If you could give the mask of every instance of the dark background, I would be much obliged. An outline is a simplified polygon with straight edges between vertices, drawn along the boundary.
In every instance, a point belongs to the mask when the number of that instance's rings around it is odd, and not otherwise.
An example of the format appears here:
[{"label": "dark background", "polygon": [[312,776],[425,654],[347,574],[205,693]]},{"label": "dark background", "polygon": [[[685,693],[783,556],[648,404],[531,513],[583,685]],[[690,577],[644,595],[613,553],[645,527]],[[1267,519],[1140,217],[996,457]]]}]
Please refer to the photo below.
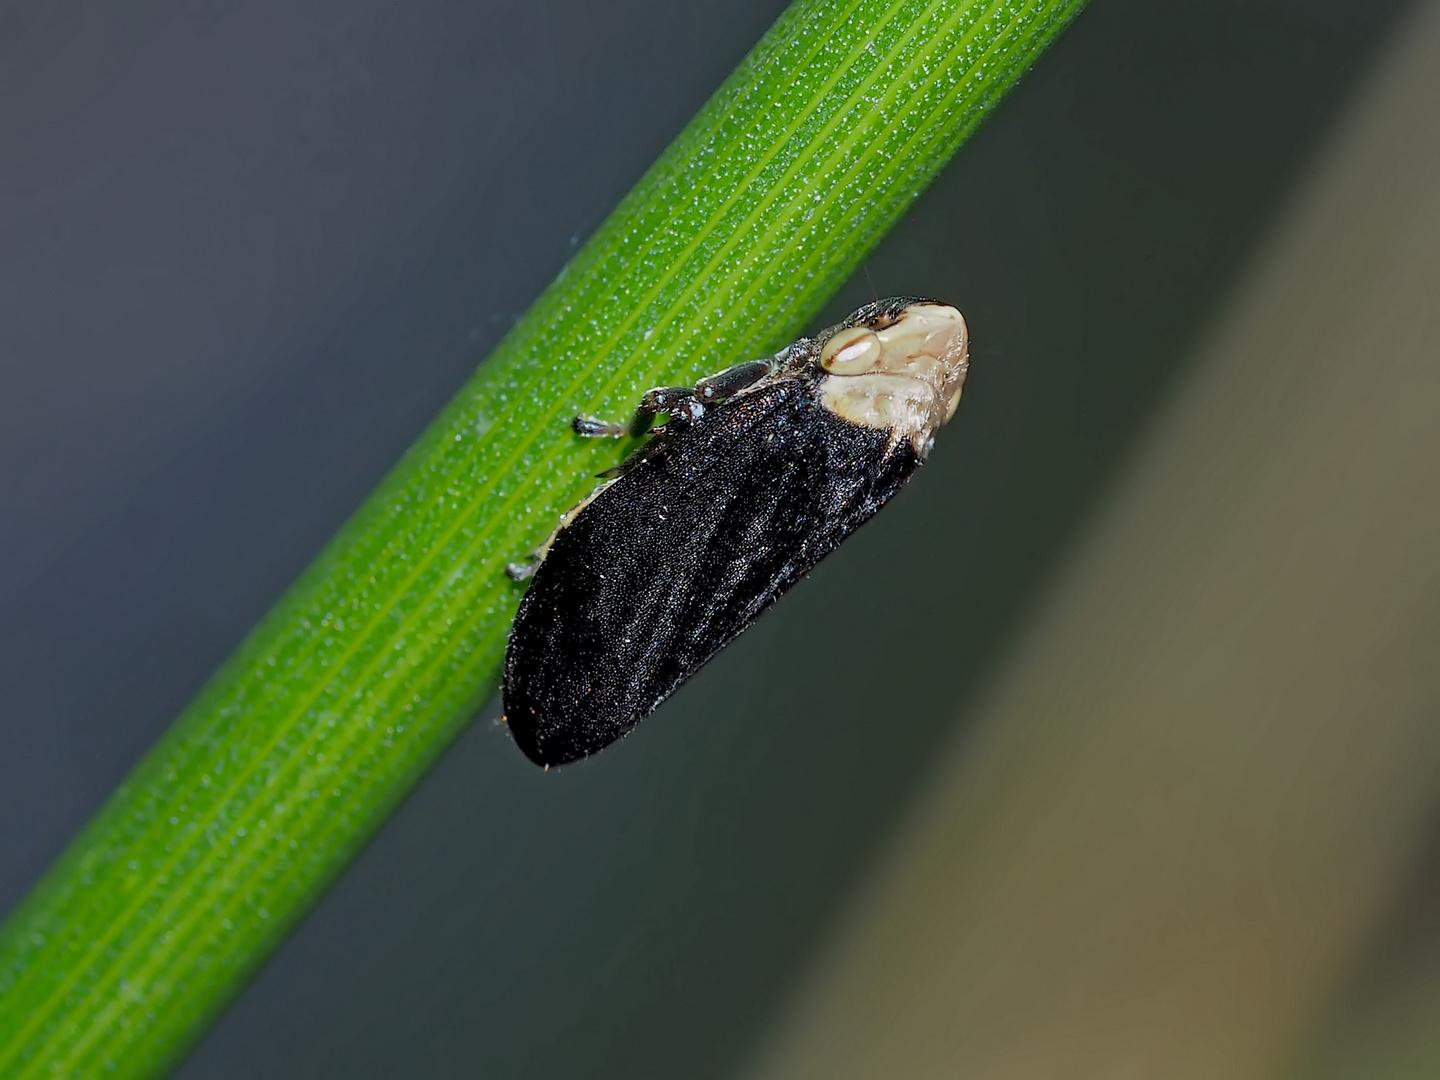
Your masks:
[{"label": "dark background", "polygon": [[[960,304],[975,335],[974,372],[960,416],[913,487],[621,747],[556,778],[533,771],[486,717],[473,726],[189,1059],[181,1076],[725,1076],[740,1066],[871,860],[1082,521],[1405,6],[1398,0],[1096,0],[826,313],[834,316],[878,294],[925,292]],[[125,5],[35,0],[0,8],[0,696],[0,912],[11,908],[204,681],[782,9],[782,2],[622,3],[326,0],[139,0]]]}]

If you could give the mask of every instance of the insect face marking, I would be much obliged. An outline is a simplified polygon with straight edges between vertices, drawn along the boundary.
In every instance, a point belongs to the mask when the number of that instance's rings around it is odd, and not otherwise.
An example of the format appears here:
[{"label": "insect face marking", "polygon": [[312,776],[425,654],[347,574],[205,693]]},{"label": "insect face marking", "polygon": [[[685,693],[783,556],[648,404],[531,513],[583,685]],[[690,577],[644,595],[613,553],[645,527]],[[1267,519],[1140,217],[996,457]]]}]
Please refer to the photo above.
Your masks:
[{"label": "insect face marking", "polygon": [[928,453],[935,432],[954,415],[968,368],[968,334],[964,318],[953,306],[917,301],[890,315],[878,316],[835,331],[825,342],[818,362],[826,374],[819,387],[821,403],[834,414],[859,425],[889,430],[896,441],[908,438],[921,457]]}]

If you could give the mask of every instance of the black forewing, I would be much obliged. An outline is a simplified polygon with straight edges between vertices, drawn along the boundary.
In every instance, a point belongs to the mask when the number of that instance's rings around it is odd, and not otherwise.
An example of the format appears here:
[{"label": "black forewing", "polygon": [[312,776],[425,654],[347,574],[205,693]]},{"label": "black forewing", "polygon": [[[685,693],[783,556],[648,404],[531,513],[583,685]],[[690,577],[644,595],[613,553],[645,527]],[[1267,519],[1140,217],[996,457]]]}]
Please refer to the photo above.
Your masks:
[{"label": "black forewing", "polygon": [[624,735],[758,614],[895,493],[919,462],[907,440],[892,448],[889,434],[840,420],[817,403],[811,385],[799,379],[782,381],[715,406],[691,430],[660,438],[556,536],[521,603],[506,656],[504,697],[507,721],[519,746],[538,764],[561,764],[588,755]]}]

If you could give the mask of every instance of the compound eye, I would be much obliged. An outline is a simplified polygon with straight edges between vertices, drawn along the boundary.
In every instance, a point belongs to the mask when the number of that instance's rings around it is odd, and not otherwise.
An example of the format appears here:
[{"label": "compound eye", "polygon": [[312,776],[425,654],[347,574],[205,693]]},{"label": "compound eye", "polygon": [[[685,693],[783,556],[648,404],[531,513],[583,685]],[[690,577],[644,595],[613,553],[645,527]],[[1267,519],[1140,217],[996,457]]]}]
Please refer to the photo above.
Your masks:
[{"label": "compound eye", "polygon": [[836,375],[851,375],[860,374],[873,369],[880,359],[883,350],[881,342],[871,329],[856,326],[840,331],[831,337],[822,351],[821,364],[826,371]]}]

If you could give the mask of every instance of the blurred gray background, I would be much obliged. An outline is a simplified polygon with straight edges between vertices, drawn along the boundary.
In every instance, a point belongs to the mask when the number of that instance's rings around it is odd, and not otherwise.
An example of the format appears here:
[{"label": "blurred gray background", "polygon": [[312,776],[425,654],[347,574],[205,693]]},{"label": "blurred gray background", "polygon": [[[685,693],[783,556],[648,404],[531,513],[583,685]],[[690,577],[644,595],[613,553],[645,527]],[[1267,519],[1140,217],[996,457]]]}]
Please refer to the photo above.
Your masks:
[{"label": "blurred gray background", "polygon": [[[883,845],[968,695],[977,693],[1135,438],[1401,14],[1401,0],[1097,0],[874,256],[826,316],[881,295],[918,291],[959,304],[975,335],[974,373],[960,417],[912,488],[619,748],[556,778],[535,772],[484,714],[184,1064],[181,1076],[729,1076],[743,1064]],[[0,912],[8,910],[782,9],[783,3],[498,3],[172,0],[124,5],[24,0],[0,8],[0,692]]]}]

